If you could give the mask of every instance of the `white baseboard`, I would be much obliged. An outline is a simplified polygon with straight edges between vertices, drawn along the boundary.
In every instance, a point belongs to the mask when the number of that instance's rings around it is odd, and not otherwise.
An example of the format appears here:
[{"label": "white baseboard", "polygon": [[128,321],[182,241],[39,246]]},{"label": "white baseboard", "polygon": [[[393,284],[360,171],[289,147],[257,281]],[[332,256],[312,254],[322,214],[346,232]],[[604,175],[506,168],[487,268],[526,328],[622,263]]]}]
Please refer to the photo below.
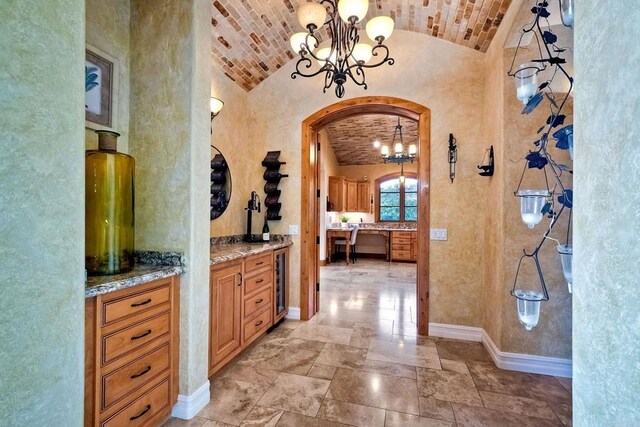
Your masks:
[{"label": "white baseboard", "polygon": [[500,351],[485,330],[481,328],[447,324],[429,323],[429,335],[432,336],[478,342],[482,342],[496,365],[501,369],[571,378],[572,376],[572,363],[571,359],[566,359],[532,355],[515,353],[504,352]]},{"label": "white baseboard", "polygon": [[178,418],[185,420],[189,420],[196,416],[210,401],[210,383],[208,379],[198,390],[192,394],[187,396],[183,395],[178,395],[177,403],[174,406],[172,410],[172,416]]},{"label": "white baseboard", "polygon": [[437,337],[456,339],[468,341],[482,342],[483,334],[483,328],[465,326],[434,323],[429,323],[429,335]]},{"label": "white baseboard", "polygon": [[289,307],[288,312],[286,316],[287,319],[300,320],[300,307]]}]

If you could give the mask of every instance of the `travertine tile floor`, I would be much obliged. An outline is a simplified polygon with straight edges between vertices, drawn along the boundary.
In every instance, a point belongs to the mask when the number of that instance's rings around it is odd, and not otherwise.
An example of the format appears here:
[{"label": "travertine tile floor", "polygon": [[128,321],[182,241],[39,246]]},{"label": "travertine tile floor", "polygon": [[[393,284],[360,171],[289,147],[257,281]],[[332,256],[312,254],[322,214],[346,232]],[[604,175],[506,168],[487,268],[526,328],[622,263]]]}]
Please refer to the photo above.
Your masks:
[{"label": "travertine tile floor", "polygon": [[407,426],[571,426],[571,380],[502,370],[495,367],[482,344],[416,336],[415,264],[388,264],[382,261],[360,260],[354,265],[335,264],[321,269],[321,313],[308,322],[286,320],[280,327],[260,340],[212,380],[210,403],[196,418],[188,422],[172,419],[165,426],[215,427],[224,426],[335,426],[346,425],[372,427]]}]

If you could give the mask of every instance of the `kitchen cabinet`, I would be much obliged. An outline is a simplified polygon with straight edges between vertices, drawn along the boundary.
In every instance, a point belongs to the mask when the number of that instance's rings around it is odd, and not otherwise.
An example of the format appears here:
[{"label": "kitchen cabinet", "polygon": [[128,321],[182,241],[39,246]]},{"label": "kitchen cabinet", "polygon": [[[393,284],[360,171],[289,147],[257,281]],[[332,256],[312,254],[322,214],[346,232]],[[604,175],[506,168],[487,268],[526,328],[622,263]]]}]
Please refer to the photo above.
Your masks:
[{"label": "kitchen cabinet", "polygon": [[370,183],[367,181],[359,181],[337,176],[330,176],[328,188],[328,201],[333,212],[364,212],[368,213],[371,211],[370,198]]},{"label": "kitchen cabinet", "polygon": [[357,212],[364,212],[371,213],[370,192],[370,183],[367,181],[359,181],[357,184]]},{"label": "kitchen cabinet", "polygon": [[358,195],[357,191],[358,189],[358,185],[357,181],[353,180],[347,180],[347,194],[346,211],[350,212],[354,212],[358,211]]},{"label": "kitchen cabinet", "polygon": [[[273,325],[287,314],[288,272],[288,248],[281,248],[214,265],[211,269],[210,290],[210,305],[209,376],[213,375],[253,342],[267,332]],[[284,285],[276,288],[275,283]]]},{"label": "kitchen cabinet", "polygon": [[241,319],[242,277],[242,262],[233,263],[224,264],[219,268],[212,271],[210,283],[210,366],[217,364],[240,348],[241,344]]},{"label": "kitchen cabinet", "polygon": [[179,312],[179,278],[176,276],[85,299],[85,400],[84,423],[86,427],[131,425],[135,426],[160,425],[169,416],[178,394]]},{"label": "kitchen cabinet", "polygon": [[416,262],[417,258],[417,231],[392,231],[391,236],[391,257],[392,261],[399,261]]}]

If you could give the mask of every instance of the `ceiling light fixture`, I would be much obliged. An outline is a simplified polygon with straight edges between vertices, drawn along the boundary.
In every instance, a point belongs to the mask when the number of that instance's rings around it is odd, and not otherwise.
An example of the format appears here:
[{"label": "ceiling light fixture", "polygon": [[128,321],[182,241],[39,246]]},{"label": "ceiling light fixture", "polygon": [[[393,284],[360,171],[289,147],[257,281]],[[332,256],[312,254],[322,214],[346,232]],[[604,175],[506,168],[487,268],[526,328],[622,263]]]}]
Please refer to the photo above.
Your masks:
[{"label": "ceiling light fixture", "polygon": [[[320,3],[310,2],[302,4],[298,9],[297,14],[299,22],[307,31],[293,34],[290,39],[293,50],[301,56],[296,65],[296,69],[290,77],[294,80],[297,76],[313,77],[324,73],[325,78],[324,93],[335,84],[335,95],[341,99],[345,94],[344,84],[350,79],[357,85],[368,89],[364,69],[377,67],[387,63],[392,66],[395,61],[389,55],[389,48],[383,44],[392,34],[395,22],[389,17],[380,16],[370,19],[366,26],[366,34],[377,43],[373,46],[361,41],[360,30],[356,25],[366,17],[370,0],[321,0]],[[330,46],[318,50],[318,41],[315,35],[324,25],[331,38]],[[314,69],[314,60],[318,62],[320,69]],[[373,59],[377,60],[373,63],[368,63]]]},{"label": "ceiling light fixture", "polygon": [[[406,148],[403,139],[403,134],[402,129],[403,127],[400,123],[400,117],[398,117],[398,123],[394,128],[393,138],[391,144],[393,148],[393,154],[390,153],[390,147],[384,144],[381,148],[381,155],[385,164],[386,162],[402,164],[408,162],[414,163],[413,162],[417,156],[417,148],[416,144],[409,144]],[[398,142],[395,138],[399,137]]]},{"label": "ceiling light fixture", "polygon": [[373,147],[377,149],[380,148],[381,144],[379,140],[375,140],[373,143]]}]

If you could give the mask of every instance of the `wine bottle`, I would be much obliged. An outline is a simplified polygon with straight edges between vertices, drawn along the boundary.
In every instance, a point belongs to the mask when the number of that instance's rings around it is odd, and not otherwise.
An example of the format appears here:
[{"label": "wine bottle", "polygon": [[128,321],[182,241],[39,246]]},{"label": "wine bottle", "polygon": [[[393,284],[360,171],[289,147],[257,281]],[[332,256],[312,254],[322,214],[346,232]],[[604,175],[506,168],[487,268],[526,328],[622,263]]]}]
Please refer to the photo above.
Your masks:
[{"label": "wine bottle", "polygon": [[283,178],[290,176],[287,174],[282,174],[278,172],[274,171],[266,170],[263,176],[263,177],[267,182],[274,183],[278,183],[282,177]]},{"label": "wine bottle", "polygon": [[262,231],[262,240],[265,241],[269,241],[270,239],[269,227],[268,226],[266,212],[264,218],[264,223]]}]

